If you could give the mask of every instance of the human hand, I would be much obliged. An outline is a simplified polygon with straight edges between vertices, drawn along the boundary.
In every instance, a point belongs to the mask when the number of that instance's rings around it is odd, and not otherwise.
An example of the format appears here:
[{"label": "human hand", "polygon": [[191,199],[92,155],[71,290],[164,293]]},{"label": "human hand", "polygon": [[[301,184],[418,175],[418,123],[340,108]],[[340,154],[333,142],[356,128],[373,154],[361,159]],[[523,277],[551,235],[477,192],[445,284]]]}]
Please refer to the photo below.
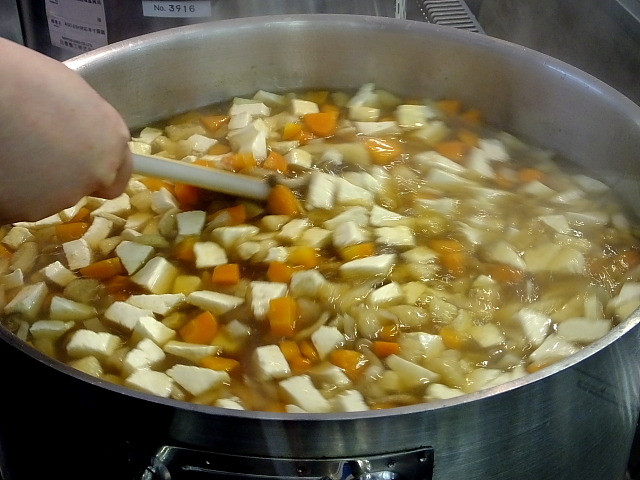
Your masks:
[{"label": "human hand", "polygon": [[0,183],[0,222],[38,220],[74,204],[86,194],[112,199],[123,191],[131,174],[132,161],[128,146],[130,132],[118,112],[75,72],[59,62],[27,48],[0,38]]}]

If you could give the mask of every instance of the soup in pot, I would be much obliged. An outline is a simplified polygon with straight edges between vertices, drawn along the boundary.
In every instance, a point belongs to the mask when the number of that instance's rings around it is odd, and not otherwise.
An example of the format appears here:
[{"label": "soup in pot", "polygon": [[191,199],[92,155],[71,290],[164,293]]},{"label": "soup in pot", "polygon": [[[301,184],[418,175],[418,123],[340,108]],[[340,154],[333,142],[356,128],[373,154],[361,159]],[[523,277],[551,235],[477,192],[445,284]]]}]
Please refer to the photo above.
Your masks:
[{"label": "soup in pot", "polygon": [[39,222],[10,224],[0,229],[0,302],[3,325],[35,348],[87,374],[159,396],[232,409],[318,413],[389,408],[451,398],[502,384],[554,364],[608,333],[640,305],[640,250],[633,221],[603,182],[560,164],[554,155],[483,123],[482,114],[453,100],[405,99],[367,84],[355,92],[308,91],[279,94],[265,91],[185,113],[134,132],[130,143],[133,151],[271,179],[271,193],[265,203],[221,195],[190,186],[134,175],[125,193],[111,201],[92,197]]}]

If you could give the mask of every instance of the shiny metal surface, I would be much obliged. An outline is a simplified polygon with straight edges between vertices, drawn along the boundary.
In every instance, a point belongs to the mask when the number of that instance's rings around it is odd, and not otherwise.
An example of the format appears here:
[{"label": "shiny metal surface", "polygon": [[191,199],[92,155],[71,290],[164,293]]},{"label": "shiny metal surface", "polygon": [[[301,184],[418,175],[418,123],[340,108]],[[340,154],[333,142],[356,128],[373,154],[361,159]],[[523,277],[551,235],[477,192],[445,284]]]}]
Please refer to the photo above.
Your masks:
[{"label": "shiny metal surface", "polygon": [[[22,371],[48,377],[47,384],[65,392],[64,398],[48,395],[48,407],[92,420],[73,424],[72,438],[91,439],[95,444],[67,439],[68,424],[40,413],[38,401],[48,388],[28,384],[19,404],[6,405],[10,409],[27,408],[32,421],[44,423],[38,439],[50,446],[52,459],[61,437],[82,451],[80,463],[67,467],[79,469],[104,457],[91,452],[107,440],[112,452],[121,446],[140,452],[143,463],[162,446],[179,446],[229,454],[278,458],[369,457],[395,451],[430,448],[434,451],[433,480],[593,479],[623,479],[640,406],[640,317],[637,313],[605,337],[563,362],[508,384],[447,401],[383,411],[319,415],[232,411],[155,398],[89,377],[45,357],[1,329],[0,338],[12,357],[20,358]],[[555,150],[597,174],[637,179],[640,147],[640,107],[596,79],[550,57],[482,35],[422,23],[367,16],[307,15],[231,20],[169,30],[115,44],[67,62],[122,112],[132,128],[181,111],[261,89],[280,91],[302,88],[355,88],[367,82],[406,96],[455,97],[484,111],[489,122]],[[0,416],[0,436],[14,452],[25,446],[15,443],[19,426]],[[106,467],[92,472],[91,478],[108,478]],[[8,371],[8,382],[19,382],[21,376]],[[38,467],[24,460],[22,471]],[[37,477],[15,474],[14,479]],[[66,478],[84,478],[78,473]]]},{"label": "shiny metal surface", "polygon": [[[225,19],[276,14],[351,14],[392,17],[396,14],[396,0],[176,0],[102,0],[88,4],[75,0],[2,0],[20,3],[26,45],[59,60],[65,60],[82,53],[85,46],[90,49],[123,40],[140,35],[176,27]],[[86,34],[82,29],[100,26],[104,29],[104,34]],[[56,28],[51,24],[52,12],[59,12],[57,18],[60,22]]]}]

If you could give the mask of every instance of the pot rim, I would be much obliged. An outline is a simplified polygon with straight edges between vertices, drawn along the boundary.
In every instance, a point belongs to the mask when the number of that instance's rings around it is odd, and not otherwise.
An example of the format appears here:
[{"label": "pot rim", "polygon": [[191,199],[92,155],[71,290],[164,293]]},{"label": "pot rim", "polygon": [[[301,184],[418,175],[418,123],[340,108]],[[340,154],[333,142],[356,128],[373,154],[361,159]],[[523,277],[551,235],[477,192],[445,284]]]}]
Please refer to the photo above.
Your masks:
[{"label": "pot rim", "polygon": [[[176,27],[135,37],[112,44],[78,56],[64,62],[69,67],[82,75],[86,69],[109,61],[114,55],[133,54],[147,44],[162,43],[168,38],[175,38],[205,35],[207,30],[220,29],[235,30],[239,27],[270,29],[286,24],[288,28],[295,24],[297,28],[324,23],[331,23],[335,27],[348,28],[356,26],[393,32],[409,32],[415,35],[436,35],[448,41],[470,45],[474,48],[490,51],[494,55],[501,55],[536,64],[540,67],[550,69],[596,94],[603,94],[637,125],[640,136],[640,107],[621,93],[586,72],[547,55],[512,43],[481,34],[415,21],[363,15],[333,14],[297,14],[293,15],[275,15],[219,20],[210,24],[199,24]],[[576,353],[550,366],[503,384],[454,398],[389,409],[339,413],[283,413],[235,410],[165,398],[141,392],[88,375],[42,353],[4,328],[0,328],[0,339],[27,354],[36,360],[59,371],[100,388],[104,388],[123,395],[184,410],[209,414],[250,419],[289,421],[301,421],[352,420],[362,418],[375,418],[424,412],[462,405],[521,388],[554,375],[579,363],[602,350],[640,326],[640,308],[604,336]]]}]

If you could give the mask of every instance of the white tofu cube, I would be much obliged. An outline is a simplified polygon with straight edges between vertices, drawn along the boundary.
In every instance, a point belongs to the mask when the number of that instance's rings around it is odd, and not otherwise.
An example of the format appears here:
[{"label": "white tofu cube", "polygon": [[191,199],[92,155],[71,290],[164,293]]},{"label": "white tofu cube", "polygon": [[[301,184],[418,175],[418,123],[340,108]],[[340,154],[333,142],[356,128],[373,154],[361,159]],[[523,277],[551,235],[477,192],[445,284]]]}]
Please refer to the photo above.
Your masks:
[{"label": "white tofu cube", "polygon": [[174,281],[180,271],[176,267],[163,257],[155,257],[150,260],[130,278],[133,282],[141,286],[151,293],[160,294],[169,293],[173,286]]},{"label": "white tofu cube", "polygon": [[529,355],[529,360],[539,363],[553,363],[569,356],[579,351],[581,347],[579,347],[556,334],[550,334],[539,346],[538,348]]},{"label": "white tofu cube", "polygon": [[95,308],[89,305],[71,300],[57,295],[51,299],[49,315],[51,320],[70,321],[76,321],[85,320],[95,316],[97,313]]},{"label": "white tofu cube", "polygon": [[146,338],[142,340],[124,356],[122,367],[125,373],[129,375],[138,370],[146,369],[150,369],[155,367],[166,358],[164,351],[155,343],[150,339]]},{"label": "white tofu cube", "polygon": [[571,318],[570,318],[559,323],[557,330],[557,334],[568,341],[583,344],[591,343],[607,334],[611,328],[611,321],[607,319]]},{"label": "white tofu cube", "polygon": [[91,213],[92,216],[99,216],[103,214],[112,214],[121,217],[128,213],[131,209],[130,197],[127,193],[123,193],[115,198],[107,200],[101,204],[98,208],[94,209]]},{"label": "white tofu cube", "polygon": [[143,392],[167,398],[171,395],[173,387],[173,379],[164,373],[148,369],[143,369],[136,371],[126,378],[124,384],[130,388]]},{"label": "white tofu cube", "polygon": [[125,301],[130,304],[146,310],[149,310],[157,314],[164,316],[172,312],[186,303],[186,296],[181,293],[177,293],[173,294],[163,294],[159,295],[149,294],[144,294],[132,295]]},{"label": "white tofu cube", "polygon": [[331,352],[342,345],[345,341],[345,336],[337,327],[333,326],[322,325],[315,331],[311,334],[311,340],[317,352],[320,359],[325,359],[328,355]]},{"label": "white tofu cube", "polygon": [[269,304],[272,299],[283,297],[287,294],[288,287],[287,283],[262,281],[251,281],[249,287],[249,295],[252,311],[257,320],[266,320],[269,308]]},{"label": "white tofu cube", "polygon": [[427,358],[427,359],[439,357],[446,349],[441,336],[424,332],[404,332],[399,336],[400,350],[400,356],[411,361],[416,361],[421,358]]},{"label": "white tofu cube", "polygon": [[334,197],[336,186],[336,181],[337,177],[333,175],[323,172],[315,171],[311,173],[306,198],[307,204],[309,208],[315,208],[328,210],[334,207]]},{"label": "white tofu cube", "polygon": [[331,230],[335,230],[340,223],[352,222],[362,227],[368,226],[369,220],[369,214],[367,208],[360,206],[355,206],[344,211],[330,219],[326,220],[323,224],[324,228]]},{"label": "white tofu cube", "polygon": [[193,247],[196,259],[195,263],[197,268],[200,269],[208,268],[228,263],[228,260],[226,252],[217,242],[208,241],[206,242],[196,242]]},{"label": "white tofu cube", "polygon": [[259,376],[265,379],[281,379],[291,375],[291,369],[280,348],[276,345],[265,345],[256,348],[253,355],[254,355],[253,362]]},{"label": "white tofu cube", "polygon": [[307,169],[311,168],[313,164],[313,159],[312,155],[308,152],[300,148],[292,149],[284,155],[287,164]]},{"label": "white tofu cube", "polygon": [[93,218],[91,225],[82,237],[89,245],[92,249],[96,250],[98,247],[101,241],[109,237],[113,229],[114,223],[106,218],[97,216]]},{"label": "white tofu cube", "polygon": [[124,240],[119,243],[115,250],[116,254],[120,259],[125,269],[129,275],[132,275],[140,269],[155,253],[155,249],[151,246],[127,240]]},{"label": "white tofu cube", "polygon": [[344,412],[366,411],[370,409],[361,393],[356,390],[348,390],[339,394],[331,400],[335,411]]},{"label": "white tofu cube", "polygon": [[439,380],[438,374],[411,361],[405,359],[397,355],[393,354],[386,357],[385,362],[388,367],[399,375],[404,384],[408,387],[415,387]]},{"label": "white tofu cube", "polygon": [[35,238],[33,235],[27,228],[18,226],[13,226],[2,239],[1,242],[8,247],[13,250],[15,250],[26,241],[31,241]]},{"label": "white tofu cube", "polygon": [[373,227],[396,226],[400,222],[406,219],[406,217],[390,210],[384,208],[376,204],[372,208],[370,213],[369,222]]},{"label": "white tofu cube", "polygon": [[197,133],[192,135],[186,139],[179,142],[181,146],[182,145],[186,147],[189,151],[197,154],[201,154],[205,153],[214,145],[218,142],[216,139],[212,138]]},{"label": "white tofu cube", "polygon": [[105,332],[95,332],[85,329],[81,329],[74,332],[71,336],[66,347],[67,352],[71,357],[78,358],[92,355],[101,358],[107,357],[113,354],[117,348],[121,345],[121,341],[118,336]]},{"label": "white tofu cube", "polygon": [[170,340],[163,346],[163,350],[167,353],[178,357],[186,359],[194,363],[199,363],[199,361],[206,357],[215,355],[220,351],[220,347],[216,345],[211,345],[195,344],[174,340]]},{"label": "white tofu cube", "polygon": [[94,253],[87,241],[82,238],[70,241],[62,244],[68,267],[71,270],[77,270],[93,263],[94,257]]},{"label": "white tofu cube", "polygon": [[438,383],[432,383],[427,386],[426,391],[425,397],[425,401],[430,402],[428,401],[446,400],[464,395],[466,393],[456,388],[449,387],[445,385]]},{"label": "white tofu cube", "polygon": [[522,327],[526,340],[535,346],[539,346],[546,338],[550,328],[552,321],[550,317],[540,312],[527,308],[523,308],[516,314],[516,318]]},{"label": "white tofu cube", "polygon": [[179,205],[175,197],[165,188],[161,188],[160,190],[152,192],[151,197],[151,204],[150,206],[152,211],[158,214],[161,214],[173,209],[177,209]]},{"label": "white tofu cube", "polygon": [[33,323],[30,328],[31,335],[35,338],[41,338],[56,339],[60,337],[65,333],[75,326],[75,322],[71,321],[49,320],[40,320]]},{"label": "white tofu cube", "polygon": [[227,138],[233,151],[240,153],[251,153],[256,161],[260,162],[267,157],[267,137],[264,131],[256,127],[255,122],[244,127],[229,131]]},{"label": "white tofu cube", "polygon": [[300,375],[285,379],[279,382],[279,386],[286,401],[292,403],[307,412],[312,413],[325,413],[330,411],[331,407],[330,403],[313,384],[309,376],[305,375]]},{"label": "white tofu cube", "polygon": [[41,272],[47,280],[60,286],[63,287],[67,285],[72,281],[77,278],[75,274],[70,270],[63,265],[60,261],[55,261],[40,270]]},{"label": "white tofu cube", "polygon": [[173,339],[176,335],[176,331],[173,329],[168,327],[161,322],[151,317],[148,316],[140,318],[134,328],[135,333],[140,336],[151,340],[156,344],[161,346]]},{"label": "white tofu cube", "polygon": [[224,384],[230,382],[230,378],[228,372],[219,371],[195,366],[183,365],[178,364],[168,369],[166,373],[178,384],[193,396],[198,396],[210,390],[218,388]]},{"label": "white tofu cube", "polygon": [[295,98],[291,100],[290,106],[290,110],[293,115],[300,117],[310,113],[317,113],[320,111],[317,103],[311,101]]},{"label": "white tofu cube", "polygon": [[315,248],[322,248],[326,247],[331,244],[332,232],[326,229],[321,228],[317,227],[312,227],[305,230],[300,237],[298,244],[303,245],[309,246]]},{"label": "white tofu cube", "polygon": [[228,249],[232,248],[236,245],[241,244],[252,239],[261,230],[257,227],[252,225],[239,225],[235,226],[226,226],[215,228],[211,233],[211,238],[224,248]]},{"label": "white tofu cube", "polygon": [[317,297],[320,290],[327,282],[327,281],[320,271],[316,270],[305,270],[301,271],[293,272],[290,282],[290,289],[292,294],[296,297],[301,297],[305,296],[313,298]]},{"label": "white tofu cube", "polygon": [[339,268],[340,273],[345,277],[360,276],[377,276],[384,277],[388,276],[397,258],[395,254],[382,254],[380,255],[372,256],[353,260],[342,264]]},{"label": "white tofu cube", "polygon": [[474,325],[470,328],[469,332],[472,338],[483,348],[487,348],[496,347],[505,342],[506,338],[501,329],[496,324],[491,323],[480,325]]},{"label": "white tofu cube", "polygon": [[332,241],[334,247],[338,249],[348,246],[363,243],[369,241],[370,237],[368,231],[351,221],[347,221],[338,225],[333,232]]},{"label": "white tofu cube", "polygon": [[276,238],[284,242],[290,242],[292,243],[299,239],[303,232],[308,229],[310,225],[307,219],[300,218],[291,220],[281,227],[280,231],[276,234]]},{"label": "white tofu cube", "polygon": [[398,247],[406,247],[408,248],[416,246],[416,242],[413,230],[406,226],[399,225],[392,227],[379,227],[375,229],[376,243],[389,246]]},{"label": "white tofu cube", "polygon": [[246,113],[253,117],[267,117],[271,114],[271,110],[268,106],[261,102],[246,101],[241,103],[233,103],[228,112],[230,116],[236,115],[242,113]]},{"label": "white tofu cube", "polygon": [[346,206],[351,205],[359,205],[367,207],[371,207],[374,202],[374,197],[373,193],[344,179],[338,177],[336,180],[336,190],[335,199],[337,204]]},{"label": "white tofu cube", "polygon": [[140,308],[126,302],[120,301],[116,301],[107,308],[104,313],[104,318],[129,331],[134,329],[140,318],[149,316],[153,317],[153,313],[152,311]]},{"label": "white tofu cube", "polygon": [[5,314],[19,313],[31,319],[35,318],[39,313],[43,303],[48,293],[48,288],[44,282],[40,282],[22,287],[18,293],[5,305],[4,310]]},{"label": "white tofu cube", "polygon": [[221,315],[244,303],[245,299],[244,298],[212,291],[204,290],[191,292],[187,297],[187,302],[204,310],[209,311],[215,315]]},{"label": "white tofu cube", "polygon": [[372,307],[378,307],[393,304],[401,303],[404,298],[404,293],[400,285],[396,282],[391,282],[378,288],[377,288],[370,292],[366,299],[367,304]]},{"label": "white tofu cube", "polygon": [[194,211],[181,212],[176,215],[176,219],[178,230],[178,235],[185,236],[194,235],[198,235],[202,232],[206,219],[206,212],[199,210],[192,210]]}]

